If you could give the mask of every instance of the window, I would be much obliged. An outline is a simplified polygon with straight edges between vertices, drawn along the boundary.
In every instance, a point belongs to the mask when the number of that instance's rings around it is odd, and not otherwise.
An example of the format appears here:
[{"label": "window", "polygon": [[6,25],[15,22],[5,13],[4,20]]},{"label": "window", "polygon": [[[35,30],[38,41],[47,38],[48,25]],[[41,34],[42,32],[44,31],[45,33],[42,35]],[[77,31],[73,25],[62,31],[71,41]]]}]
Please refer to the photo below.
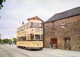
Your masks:
[{"label": "window", "polygon": [[52,22],[52,29],[55,29],[55,22]]},{"label": "window", "polygon": [[33,22],[29,22],[28,24],[28,28],[33,28],[34,27],[34,23]]},{"label": "window", "polygon": [[27,24],[23,27],[26,29],[27,29]]},{"label": "window", "polygon": [[39,24],[38,26],[38,23],[35,23],[35,27],[38,28]]},{"label": "window", "polygon": [[64,22],[62,23],[61,24],[61,28],[65,28],[65,26]]},{"label": "window", "polygon": [[35,23],[35,26],[36,28],[40,28],[41,27],[41,23]]},{"label": "window", "polygon": [[19,41],[25,41],[26,40],[26,36],[21,36],[23,37],[19,37],[18,40]]},{"label": "window", "polygon": [[40,40],[40,35],[35,35],[35,40]]},{"label": "window", "polygon": [[41,23],[39,23],[39,27],[41,27]]},{"label": "window", "polygon": [[33,25],[33,22],[31,22],[31,25]]},{"label": "window", "polygon": [[30,36],[32,41],[33,39],[34,41],[34,35],[32,34]]},{"label": "window", "polygon": [[30,25],[28,22],[28,27],[29,29]]},{"label": "window", "polygon": [[41,23],[41,27],[43,27],[43,23]]},{"label": "window", "polygon": [[37,23],[29,22],[28,24],[28,28],[40,28],[41,27],[41,23]]},{"label": "window", "polygon": [[31,24],[30,28],[34,27],[33,26],[33,22],[31,22]]}]

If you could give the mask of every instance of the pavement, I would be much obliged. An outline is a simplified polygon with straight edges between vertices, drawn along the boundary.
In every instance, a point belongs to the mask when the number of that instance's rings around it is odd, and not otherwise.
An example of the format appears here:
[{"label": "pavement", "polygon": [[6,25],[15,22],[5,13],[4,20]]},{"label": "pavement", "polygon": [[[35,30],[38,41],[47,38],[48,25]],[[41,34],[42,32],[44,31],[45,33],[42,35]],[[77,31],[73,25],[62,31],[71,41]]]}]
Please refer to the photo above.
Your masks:
[{"label": "pavement", "polygon": [[17,46],[15,45],[10,45],[6,44],[2,45],[0,43],[0,57],[80,57],[80,51],[75,51],[65,50],[57,49],[43,48],[43,50],[33,50],[33,51],[31,50],[27,50],[15,47]]}]

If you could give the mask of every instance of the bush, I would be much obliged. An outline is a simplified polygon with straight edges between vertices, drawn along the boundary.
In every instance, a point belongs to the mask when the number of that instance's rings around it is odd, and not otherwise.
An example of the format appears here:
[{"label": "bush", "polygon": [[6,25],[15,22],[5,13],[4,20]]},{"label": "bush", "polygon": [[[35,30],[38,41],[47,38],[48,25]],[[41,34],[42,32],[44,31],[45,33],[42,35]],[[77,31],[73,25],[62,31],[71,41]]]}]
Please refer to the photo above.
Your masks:
[{"label": "bush", "polygon": [[10,39],[5,39],[1,40],[5,43],[7,43],[12,40]]}]

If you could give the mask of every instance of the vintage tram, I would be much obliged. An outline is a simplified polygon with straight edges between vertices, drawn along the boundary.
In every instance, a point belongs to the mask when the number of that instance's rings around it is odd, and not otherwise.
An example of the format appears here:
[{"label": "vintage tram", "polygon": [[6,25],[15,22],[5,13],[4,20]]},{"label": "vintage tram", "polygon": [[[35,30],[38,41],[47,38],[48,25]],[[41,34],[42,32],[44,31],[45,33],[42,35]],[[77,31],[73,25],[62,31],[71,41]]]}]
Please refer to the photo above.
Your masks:
[{"label": "vintage tram", "polygon": [[29,18],[27,23],[24,24],[23,22],[23,25],[18,28],[17,31],[17,47],[19,47],[29,49],[43,49],[43,20],[42,20],[38,17],[37,16],[35,17]]}]

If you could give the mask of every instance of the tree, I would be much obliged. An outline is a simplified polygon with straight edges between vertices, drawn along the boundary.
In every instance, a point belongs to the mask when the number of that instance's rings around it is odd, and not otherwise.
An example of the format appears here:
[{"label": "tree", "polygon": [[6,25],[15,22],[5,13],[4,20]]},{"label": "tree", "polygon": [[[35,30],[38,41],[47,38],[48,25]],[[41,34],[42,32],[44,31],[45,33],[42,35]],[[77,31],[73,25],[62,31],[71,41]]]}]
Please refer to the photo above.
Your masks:
[{"label": "tree", "polygon": [[0,38],[0,44],[2,42]]},{"label": "tree", "polygon": [[0,41],[1,43],[1,38]]},{"label": "tree", "polygon": [[4,6],[1,4],[7,0],[0,0],[0,9]]},{"label": "tree", "polygon": [[5,39],[1,40],[5,43],[7,43],[12,40],[10,39]]},{"label": "tree", "polygon": [[17,40],[16,38],[13,38],[13,39],[14,44]]}]

